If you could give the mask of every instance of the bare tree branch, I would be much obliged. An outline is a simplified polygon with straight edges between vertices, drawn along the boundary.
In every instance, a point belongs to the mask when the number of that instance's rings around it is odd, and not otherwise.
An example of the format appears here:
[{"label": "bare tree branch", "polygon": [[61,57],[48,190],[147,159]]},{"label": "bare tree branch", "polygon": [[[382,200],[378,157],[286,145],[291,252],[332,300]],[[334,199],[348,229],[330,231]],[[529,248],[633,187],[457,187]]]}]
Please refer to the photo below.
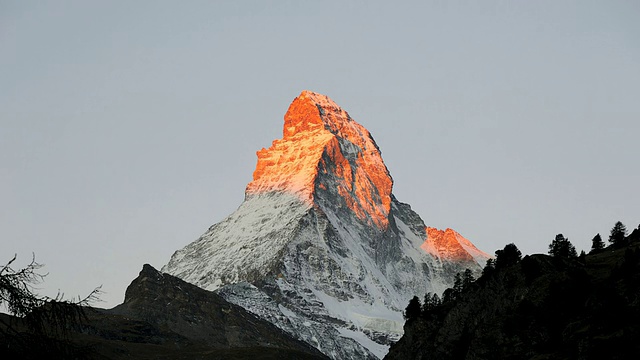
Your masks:
[{"label": "bare tree branch", "polygon": [[0,268],[0,305],[5,305],[11,314],[24,320],[33,333],[52,336],[65,335],[69,330],[82,324],[87,318],[84,311],[84,307],[88,306],[92,303],[98,301],[101,293],[101,287],[94,289],[90,294],[83,298],[79,297],[75,300],[65,300],[63,293],[58,293],[55,298],[35,294],[33,286],[43,281],[46,274],[42,274],[37,271],[44,266],[36,262],[34,254],[31,262],[23,268],[16,271],[11,266],[16,260],[18,256],[14,255],[12,259]]}]

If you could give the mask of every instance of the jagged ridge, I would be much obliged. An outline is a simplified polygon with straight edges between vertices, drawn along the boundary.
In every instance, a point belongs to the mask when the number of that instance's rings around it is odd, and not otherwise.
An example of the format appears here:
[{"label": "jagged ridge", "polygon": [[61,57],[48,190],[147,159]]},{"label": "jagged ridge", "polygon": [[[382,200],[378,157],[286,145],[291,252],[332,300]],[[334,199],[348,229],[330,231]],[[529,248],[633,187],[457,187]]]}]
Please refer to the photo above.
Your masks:
[{"label": "jagged ridge", "polygon": [[[382,159],[379,149],[369,132],[362,126],[353,120],[347,113],[326,96],[304,90],[292,103],[286,113],[282,139],[275,140],[269,149],[262,149],[257,152],[258,161],[252,182],[248,184],[246,192],[248,197],[257,193],[278,192],[285,192],[298,195],[302,201],[313,202],[317,190],[326,190],[328,186],[335,186],[349,208],[362,220],[370,222],[383,229],[387,226],[391,200],[392,179]],[[320,174],[329,172],[335,175],[336,183],[328,184],[321,181]]]},{"label": "jagged ridge", "polygon": [[469,268],[478,272],[487,256],[459,235],[444,239],[458,244],[455,253],[441,251],[429,240],[424,222],[408,205],[397,201],[391,192],[393,181],[369,132],[326,96],[305,91],[294,100],[286,114],[282,139],[274,141],[270,148],[260,150],[253,181],[247,186],[245,200],[236,212],[212,227],[200,238],[174,254],[163,270],[204,288],[217,291],[229,301],[236,303],[314,346],[334,359],[383,357],[389,344],[402,334],[402,309],[415,293],[441,292],[450,285],[456,272]]}]

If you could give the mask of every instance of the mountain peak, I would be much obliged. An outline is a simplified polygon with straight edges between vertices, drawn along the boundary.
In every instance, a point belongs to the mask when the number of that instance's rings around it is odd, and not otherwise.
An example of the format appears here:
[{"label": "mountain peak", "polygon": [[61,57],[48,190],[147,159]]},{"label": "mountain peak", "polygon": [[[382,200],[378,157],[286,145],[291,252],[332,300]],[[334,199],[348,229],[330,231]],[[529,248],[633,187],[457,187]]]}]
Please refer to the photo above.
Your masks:
[{"label": "mountain peak", "polygon": [[475,262],[482,264],[492,256],[478,249],[468,240],[451,228],[447,228],[443,230],[431,227],[426,227],[427,238],[421,248],[437,257],[460,262]]},{"label": "mountain peak", "polygon": [[[284,117],[285,122],[283,130],[283,138],[290,138],[301,132],[311,131],[319,129],[329,130],[333,128],[342,127],[343,124],[331,124],[332,121],[342,122],[350,120],[348,114],[343,110],[332,100],[328,96],[305,90],[291,103],[287,112]],[[343,116],[333,117],[322,116],[331,113],[337,113]]]},{"label": "mountain peak", "polygon": [[368,130],[356,122],[330,98],[324,95],[305,90],[293,101],[284,117],[283,138],[274,141],[268,149],[262,149],[257,152],[258,159],[252,182],[248,184],[246,191],[247,198],[256,194],[272,192],[284,192],[293,194],[309,204],[314,204],[319,192],[335,191],[345,203],[362,221],[374,224],[381,228],[386,228],[391,201],[392,179],[383,161],[379,150]]},{"label": "mountain peak", "polygon": [[486,256],[453,230],[431,231],[408,204],[400,203],[392,194],[393,181],[371,134],[327,96],[304,90],[291,104],[284,117],[283,137],[257,152],[257,162],[252,181],[247,185],[245,199],[238,209],[222,221],[212,226],[197,240],[175,252],[164,271],[208,289],[270,321],[336,359],[373,359],[383,357],[389,344],[396,340],[402,332],[402,312],[407,300],[417,294],[432,292],[440,294],[453,283],[453,274],[468,268],[476,273],[481,271]]}]

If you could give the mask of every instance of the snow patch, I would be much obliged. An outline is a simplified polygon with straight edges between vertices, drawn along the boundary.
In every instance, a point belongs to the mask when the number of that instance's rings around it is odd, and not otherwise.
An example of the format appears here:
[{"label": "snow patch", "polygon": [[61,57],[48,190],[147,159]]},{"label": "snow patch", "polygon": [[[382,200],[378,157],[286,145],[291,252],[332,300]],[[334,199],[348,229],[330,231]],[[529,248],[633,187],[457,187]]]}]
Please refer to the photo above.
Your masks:
[{"label": "snow patch", "polygon": [[389,346],[376,343],[370,339],[363,333],[344,328],[340,328],[338,329],[340,336],[352,339],[358,342],[371,351],[375,355],[381,360],[387,354],[389,350]]}]

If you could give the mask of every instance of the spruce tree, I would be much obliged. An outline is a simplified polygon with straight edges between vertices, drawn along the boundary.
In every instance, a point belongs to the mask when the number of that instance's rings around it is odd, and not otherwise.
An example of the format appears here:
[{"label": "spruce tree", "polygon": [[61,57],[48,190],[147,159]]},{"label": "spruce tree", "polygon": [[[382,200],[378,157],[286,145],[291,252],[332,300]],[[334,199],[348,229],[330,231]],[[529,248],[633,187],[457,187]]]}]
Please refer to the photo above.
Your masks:
[{"label": "spruce tree", "polygon": [[558,234],[549,246],[549,253],[552,257],[556,257],[573,258],[577,257],[577,253],[575,247],[569,242],[568,238],[565,238],[562,234]]},{"label": "spruce tree", "polygon": [[434,308],[434,304],[432,302],[432,293],[428,292],[425,295],[424,300],[422,306],[422,313],[424,314],[433,309]]},{"label": "spruce tree", "polygon": [[422,305],[422,313],[423,315],[438,308],[442,303],[440,297],[435,293],[431,293],[429,292],[425,294],[424,301]]},{"label": "spruce tree", "polygon": [[463,281],[461,273],[458,273],[455,275],[453,288],[454,292],[456,298],[458,298],[461,293],[463,289]]},{"label": "spruce tree", "polygon": [[605,246],[605,244],[602,239],[599,233],[592,239],[592,245],[591,250],[594,251],[602,250]]},{"label": "spruce tree", "polygon": [[410,301],[408,305],[405,310],[404,317],[407,321],[412,320],[418,318],[421,314],[421,306],[419,298],[415,295]]},{"label": "spruce tree", "polygon": [[456,300],[457,298],[454,290],[452,289],[454,288],[448,288],[443,292],[442,303],[444,304],[448,304]]},{"label": "spruce tree", "polygon": [[491,277],[495,270],[495,261],[493,258],[489,258],[486,262],[486,263],[482,271],[482,277],[487,278]]},{"label": "spruce tree", "polygon": [[495,263],[495,269],[497,270],[513,265],[517,263],[521,260],[522,255],[520,251],[515,244],[511,243],[505,246],[504,249],[495,251],[496,256]]},{"label": "spruce tree", "polygon": [[442,305],[442,301],[438,295],[439,294],[434,293],[431,300],[433,307],[436,308]]},{"label": "spruce tree", "polygon": [[471,270],[470,269],[466,269],[463,275],[462,284],[462,286],[463,290],[467,289],[475,280],[475,279]]},{"label": "spruce tree", "polygon": [[627,230],[625,225],[619,221],[617,221],[611,230],[609,238],[609,242],[613,244],[622,244],[623,241],[627,234]]}]

